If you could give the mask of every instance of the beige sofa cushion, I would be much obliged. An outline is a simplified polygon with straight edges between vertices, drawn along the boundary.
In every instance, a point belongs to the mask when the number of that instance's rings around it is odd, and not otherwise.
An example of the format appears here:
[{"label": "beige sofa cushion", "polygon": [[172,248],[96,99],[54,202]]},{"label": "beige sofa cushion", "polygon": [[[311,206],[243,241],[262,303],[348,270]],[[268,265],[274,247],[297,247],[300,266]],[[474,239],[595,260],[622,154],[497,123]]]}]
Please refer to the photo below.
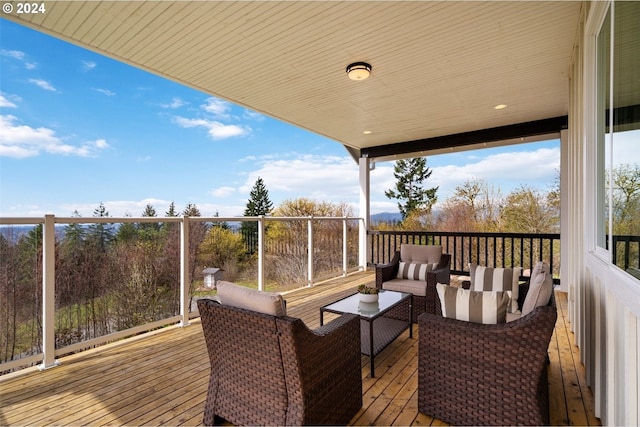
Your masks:
[{"label": "beige sofa cushion", "polygon": [[382,286],[383,289],[388,290],[401,292],[410,293],[417,296],[426,296],[426,281],[421,280],[399,279],[392,279],[392,280],[384,282]]},{"label": "beige sofa cushion", "polygon": [[425,245],[405,244],[401,244],[400,251],[400,260],[404,262],[408,262],[426,264],[438,264],[442,256],[442,246],[438,245]]},{"label": "beige sofa cushion", "polygon": [[286,307],[282,295],[276,293],[264,292],[242,286],[229,282],[219,282],[217,289],[218,294],[221,304],[254,311],[275,316],[286,316]]},{"label": "beige sofa cushion", "polygon": [[551,297],[553,290],[553,280],[552,275],[544,271],[536,274],[535,277],[531,280],[528,292],[523,303],[522,314],[524,316],[531,312],[537,307],[547,305]]},{"label": "beige sofa cushion", "polygon": [[505,291],[474,291],[441,284],[436,285],[437,292],[440,300],[443,316],[449,318],[477,323],[491,324],[506,323],[507,307],[511,300]]},{"label": "beige sofa cushion", "polygon": [[519,313],[518,303],[519,293],[519,278],[522,273],[522,267],[508,268],[493,268],[471,264],[470,267],[470,274],[471,290],[480,291],[510,291],[511,303],[509,307],[509,312],[514,313]]}]

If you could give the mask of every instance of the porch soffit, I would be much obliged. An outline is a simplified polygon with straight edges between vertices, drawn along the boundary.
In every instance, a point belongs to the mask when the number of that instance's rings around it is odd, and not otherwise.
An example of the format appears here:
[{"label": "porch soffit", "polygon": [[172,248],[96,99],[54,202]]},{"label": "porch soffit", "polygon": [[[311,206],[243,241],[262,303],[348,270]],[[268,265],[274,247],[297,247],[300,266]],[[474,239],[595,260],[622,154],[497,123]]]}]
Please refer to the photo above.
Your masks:
[{"label": "porch soffit", "polygon": [[[581,1],[489,1],[485,2],[425,1],[290,1],[130,2],[63,1],[47,3],[47,13],[30,15],[2,15],[9,19],[175,81],[341,142],[353,156],[386,148],[387,155],[397,147],[407,154],[406,141],[422,141],[421,149],[429,149],[429,143],[442,137],[567,116],[569,100],[568,76],[578,29]],[[366,61],[373,66],[371,78],[357,83],[346,78],[345,67],[355,61]],[[494,110],[496,104],[507,104],[507,109]]]}]

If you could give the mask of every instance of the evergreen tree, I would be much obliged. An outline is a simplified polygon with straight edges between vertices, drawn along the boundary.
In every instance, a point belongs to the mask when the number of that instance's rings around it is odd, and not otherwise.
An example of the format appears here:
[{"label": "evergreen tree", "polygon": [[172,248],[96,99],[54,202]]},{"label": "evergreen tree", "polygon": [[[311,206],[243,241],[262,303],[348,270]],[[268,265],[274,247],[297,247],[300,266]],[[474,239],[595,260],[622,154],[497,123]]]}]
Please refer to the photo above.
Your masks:
[{"label": "evergreen tree", "polygon": [[[135,224],[131,222],[125,222],[120,225],[116,234],[116,241],[121,242],[133,241],[137,238],[138,234],[137,228]],[[128,213],[124,216],[131,217],[131,214]]]},{"label": "evergreen tree", "polygon": [[[273,205],[269,197],[268,192],[262,178],[258,177],[250,193],[250,197],[248,201],[244,212],[244,216],[255,217],[253,216],[268,215],[273,210]],[[245,243],[248,248],[250,253],[254,252],[257,245],[258,233],[258,223],[255,221],[243,221],[241,227],[241,232],[245,240]]]},{"label": "evergreen tree", "polygon": [[245,216],[254,216],[267,215],[273,210],[273,203],[270,201],[268,191],[262,178],[258,177],[250,193],[250,197],[247,203],[244,213]]},{"label": "evergreen tree", "polygon": [[169,208],[169,210],[165,213],[165,217],[178,217],[179,215],[180,214],[176,211],[175,204],[174,202],[171,202]]},{"label": "evergreen tree", "polygon": [[184,215],[192,217],[198,217],[202,215],[196,205],[192,203],[188,203],[183,212],[183,216]]},{"label": "evergreen tree", "polygon": [[[67,252],[75,252],[81,249],[86,237],[86,232],[82,225],[78,223],[71,223],[65,227],[64,237],[62,242],[63,250]],[[75,218],[82,217],[76,209],[71,216]]]},{"label": "evergreen tree", "polygon": [[427,166],[425,157],[419,157],[410,159],[403,159],[396,161],[394,168],[394,176],[397,180],[395,189],[385,190],[385,196],[390,199],[395,199],[399,200],[398,207],[404,221],[411,213],[420,209],[430,212],[432,207],[437,200],[436,194],[438,187],[427,189],[423,188],[423,182],[431,176],[432,172]]},{"label": "evergreen tree", "polygon": [[[113,223],[94,223],[89,226],[89,241],[103,250],[114,240]],[[102,201],[100,205],[94,210],[93,217],[102,218],[110,217]]]},{"label": "evergreen tree", "polygon": [[[139,230],[145,234],[145,237],[151,238],[153,235],[160,230],[160,224],[156,222],[156,223],[143,222],[138,225]],[[151,204],[147,204],[144,211],[142,213],[142,217],[158,217],[155,209]]]}]

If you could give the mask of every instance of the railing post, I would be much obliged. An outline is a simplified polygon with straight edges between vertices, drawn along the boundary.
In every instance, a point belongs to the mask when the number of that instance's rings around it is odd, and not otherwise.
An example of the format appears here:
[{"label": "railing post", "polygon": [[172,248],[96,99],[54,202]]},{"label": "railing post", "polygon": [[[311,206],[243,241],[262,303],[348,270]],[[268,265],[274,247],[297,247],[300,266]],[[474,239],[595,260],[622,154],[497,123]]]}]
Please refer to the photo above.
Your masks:
[{"label": "railing post", "polygon": [[264,237],[265,233],[264,220],[264,216],[260,215],[258,218],[258,268],[258,289],[263,292],[264,288],[264,262],[265,246]]},{"label": "railing post", "polygon": [[313,286],[313,276],[314,272],[313,265],[314,246],[313,235],[313,216],[308,217],[308,285],[309,287]]},{"label": "railing post", "polygon": [[180,293],[180,306],[181,326],[189,326],[189,302],[190,296],[189,294],[190,272],[189,262],[190,258],[190,252],[189,231],[190,219],[188,215],[183,215],[181,225],[181,270]]},{"label": "railing post", "polygon": [[348,248],[348,236],[347,217],[344,217],[343,220],[343,277],[347,275],[348,269],[348,252],[347,254]]},{"label": "railing post", "polygon": [[45,215],[43,229],[43,250],[42,275],[43,279],[42,288],[42,320],[43,358],[43,362],[39,367],[40,370],[48,369],[56,366],[60,363],[55,359],[55,215]]}]

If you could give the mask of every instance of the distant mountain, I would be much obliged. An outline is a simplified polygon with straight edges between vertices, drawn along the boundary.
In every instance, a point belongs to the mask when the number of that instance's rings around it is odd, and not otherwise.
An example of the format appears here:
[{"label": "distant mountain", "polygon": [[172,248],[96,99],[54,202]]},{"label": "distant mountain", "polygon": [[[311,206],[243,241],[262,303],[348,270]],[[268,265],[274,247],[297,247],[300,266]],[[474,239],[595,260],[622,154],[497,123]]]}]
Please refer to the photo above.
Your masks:
[{"label": "distant mountain", "polygon": [[401,221],[402,217],[400,213],[382,212],[384,213],[380,213],[371,215],[371,224],[384,223],[396,223]]}]

